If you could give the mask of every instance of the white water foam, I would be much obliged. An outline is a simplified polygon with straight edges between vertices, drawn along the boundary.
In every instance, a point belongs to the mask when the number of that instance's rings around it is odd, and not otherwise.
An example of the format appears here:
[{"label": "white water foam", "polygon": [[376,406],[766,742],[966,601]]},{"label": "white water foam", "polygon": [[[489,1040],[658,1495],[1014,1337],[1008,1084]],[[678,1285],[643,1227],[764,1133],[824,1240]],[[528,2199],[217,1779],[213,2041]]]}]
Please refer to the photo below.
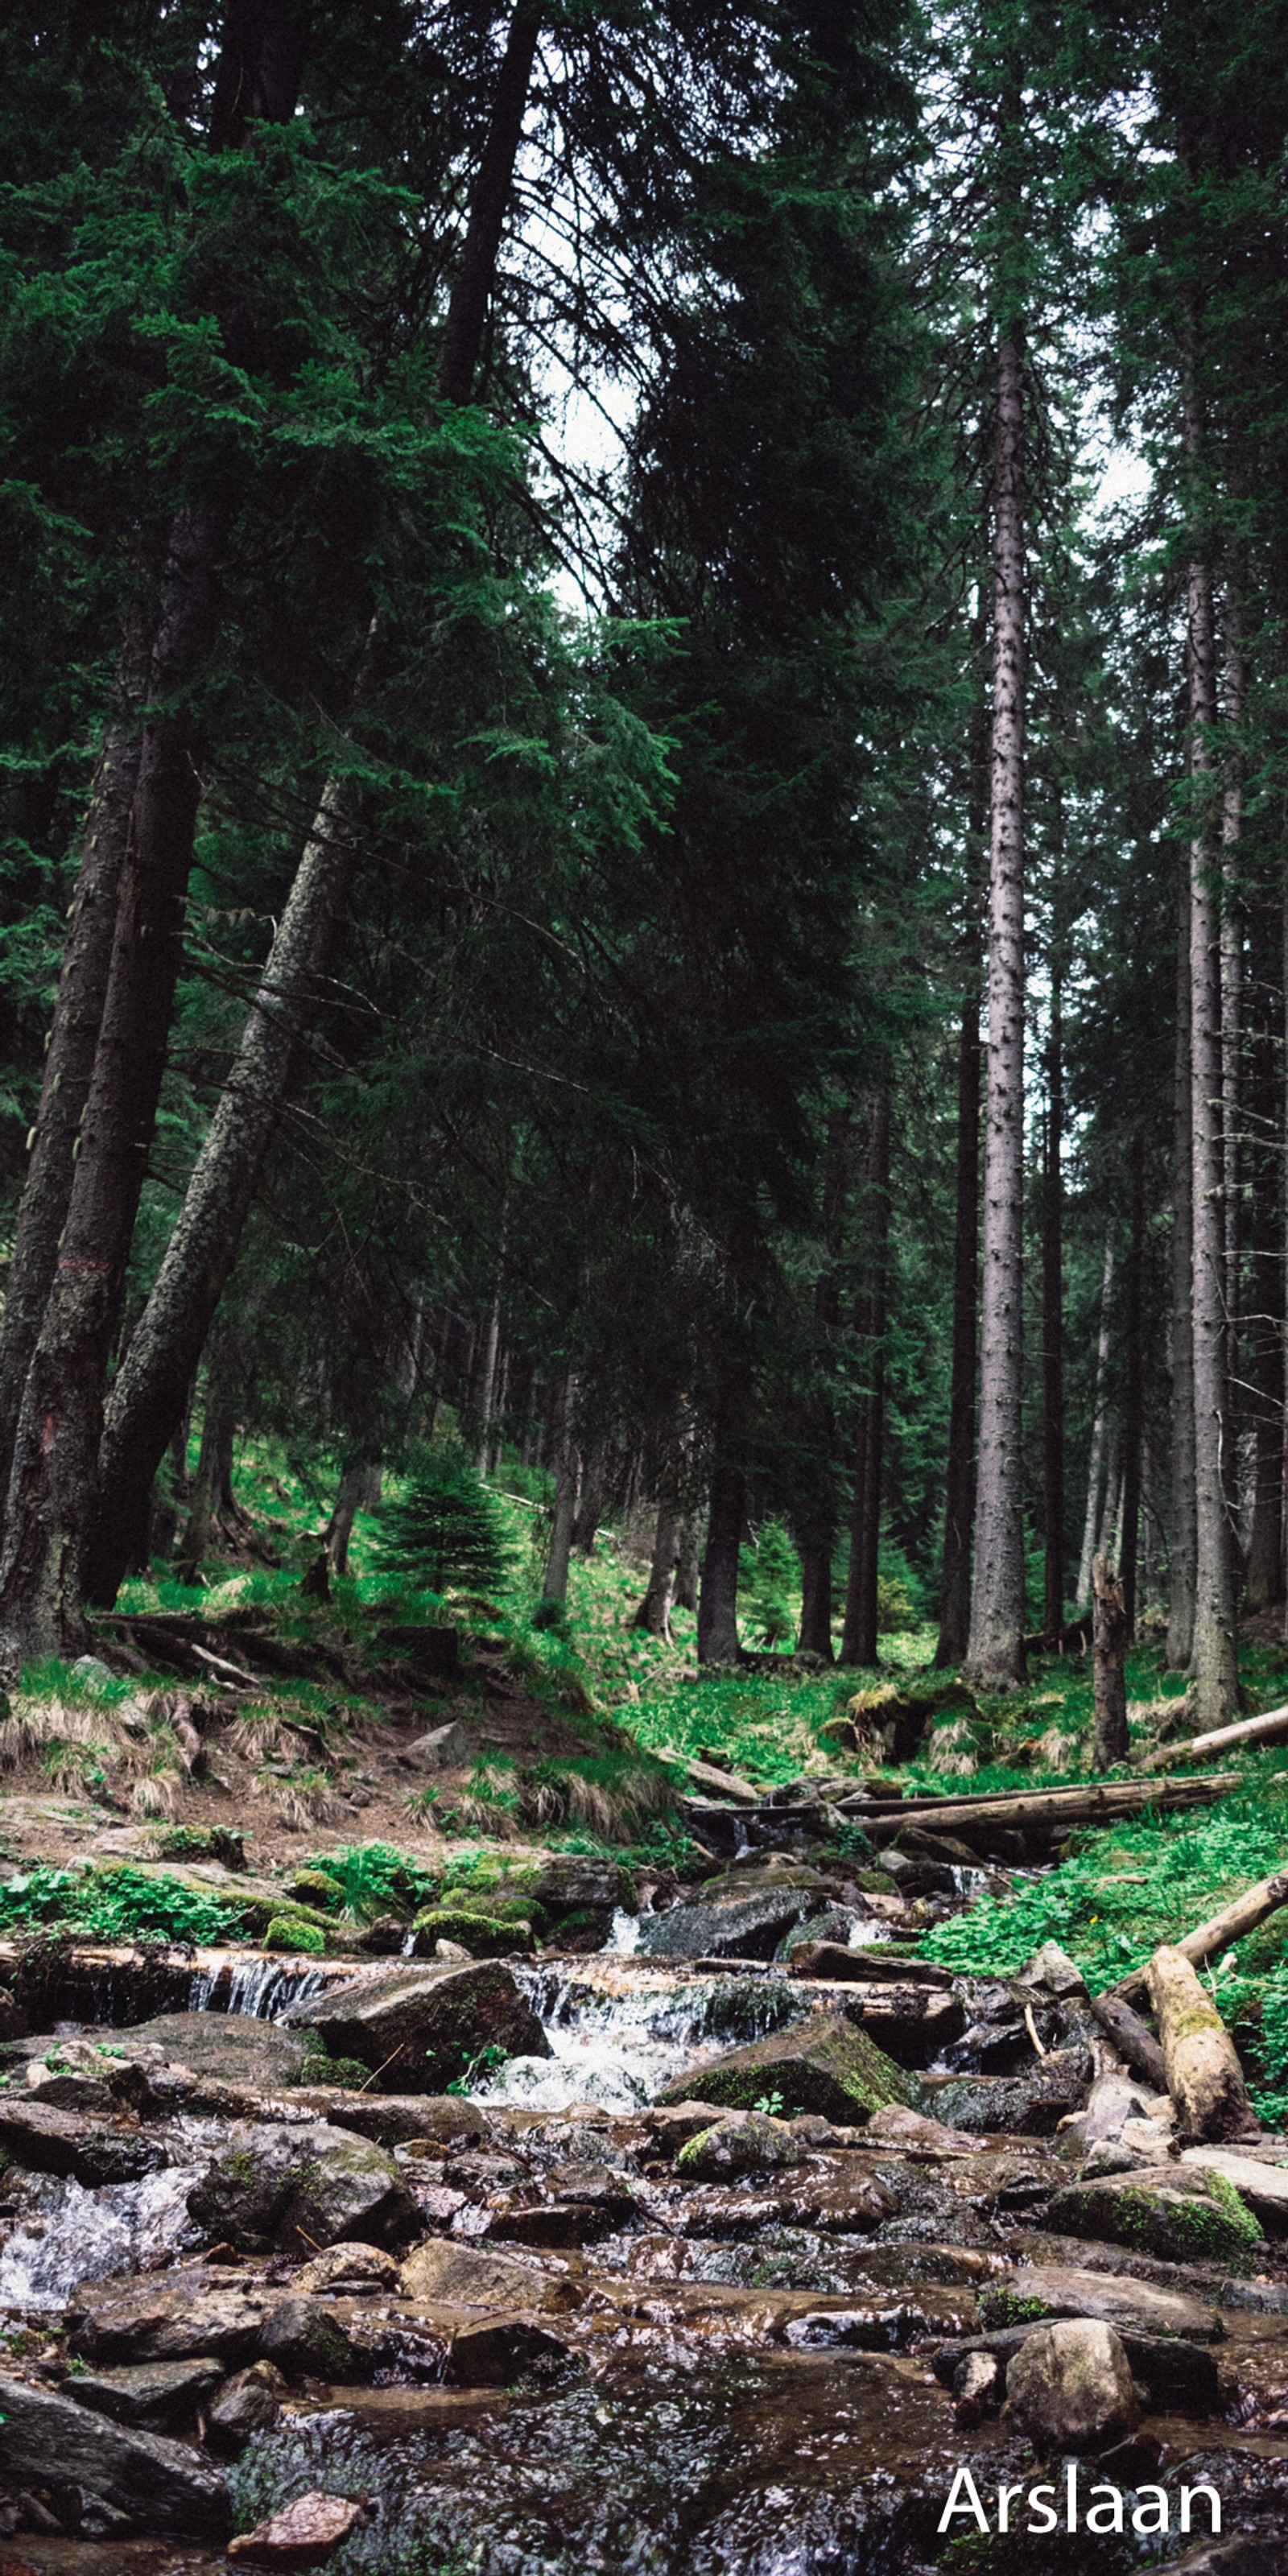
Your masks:
[{"label": "white water foam", "polygon": [[38,2214],[34,2223],[17,2228],[0,2254],[0,2310],[60,2307],[79,2282],[134,2270],[176,2247],[188,2227],[187,2195],[204,2169],[203,2165],[169,2167],[138,2180],[89,2190],[72,2179],[43,2178],[32,2193]]}]

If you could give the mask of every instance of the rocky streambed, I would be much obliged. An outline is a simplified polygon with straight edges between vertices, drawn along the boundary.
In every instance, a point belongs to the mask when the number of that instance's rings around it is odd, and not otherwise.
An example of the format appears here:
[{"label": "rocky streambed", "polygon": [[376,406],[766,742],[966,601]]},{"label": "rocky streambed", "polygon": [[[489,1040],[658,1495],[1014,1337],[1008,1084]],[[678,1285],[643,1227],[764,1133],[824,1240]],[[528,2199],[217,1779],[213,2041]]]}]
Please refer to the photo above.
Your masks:
[{"label": "rocky streambed", "polygon": [[760,1859],[657,1914],[617,1919],[610,1946],[594,1956],[288,1963],[193,1969],[186,2010],[130,2018],[128,1967],[113,1968],[113,2018],[13,2036],[0,2051],[0,2576],[218,2576],[240,2566],[330,2566],[341,2576],[582,2576],[884,2576],[889,2569],[1186,2565],[1269,2576],[1288,2540],[1288,2139],[1185,2146],[1170,2105],[1125,2071],[1094,2022],[1072,1963],[1048,1947],[1016,1981],[955,1980],[902,1948],[917,1896],[856,1886],[844,1862],[806,1867]]}]

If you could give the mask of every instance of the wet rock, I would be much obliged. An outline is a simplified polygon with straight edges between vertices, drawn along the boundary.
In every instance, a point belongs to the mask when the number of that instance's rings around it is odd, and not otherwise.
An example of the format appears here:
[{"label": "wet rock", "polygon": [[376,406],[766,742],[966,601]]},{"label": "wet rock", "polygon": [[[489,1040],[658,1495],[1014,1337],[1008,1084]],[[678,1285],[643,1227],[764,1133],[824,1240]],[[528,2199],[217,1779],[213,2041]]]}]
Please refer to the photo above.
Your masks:
[{"label": "wet rock", "polygon": [[985,2325],[1007,2325],[1028,2318],[1091,2318],[1113,2325],[1117,2331],[1180,2337],[1201,2343],[1219,2340],[1225,2331],[1216,2310],[1204,2301],[1128,2276],[1046,2266],[1020,2266],[980,2289],[979,2312]]},{"label": "wet rock", "polygon": [[306,2570],[323,2564],[366,2519],[361,2503],[315,2489],[230,2543],[227,2554],[231,2563],[281,2571]]},{"label": "wet rock", "polygon": [[169,2535],[223,2538],[231,2518],[224,2477],[189,2446],[155,2434],[121,2427],[67,2397],[0,2375],[0,2412],[3,2416],[4,2464],[8,2477],[57,2491],[69,2488],[80,2490],[82,2519],[86,2521],[83,2499],[91,2499],[132,2528]]},{"label": "wet rock", "polygon": [[552,2053],[544,2030],[508,1969],[498,1961],[480,1961],[466,1967],[434,1963],[373,1972],[298,2006],[289,2017],[291,2023],[318,2031],[332,2055],[354,2057],[382,2076],[391,2091],[439,2094],[491,2046],[507,2054],[546,2057]]},{"label": "wet rock", "polygon": [[67,2393],[80,2403],[118,2423],[161,2432],[205,2402],[224,2381],[223,2365],[209,2357],[194,2357],[187,2360],[141,2363],[68,2380]]},{"label": "wet rock", "polygon": [[948,2124],[962,2129],[1013,2135],[1048,2137],[1054,2135],[1060,2120],[1081,2107],[1093,2075],[1093,2061],[1088,2050],[1075,2049],[1053,2053],[1021,2075],[972,2078],[964,2075],[931,2078],[925,2088],[929,2107]]},{"label": "wet rock", "polygon": [[1222,2179],[1176,2165],[1161,2169],[1142,2168],[1125,2175],[1083,2180],[1056,2193],[1049,2207],[1045,2223],[1054,2232],[1111,2242],[1171,2260],[1206,2259],[1226,2263],[1244,2262],[1262,2241],[1261,2228],[1233,2187]]},{"label": "wet rock", "polygon": [[401,2297],[411,2305],[441,2303],[485,2310],[543,2309],[567,2306],[576,2293],[563,2276],[517,2258],[478,2250],[452,2240],[432,2236],[405,2258],[398,2274]]},{"label": "wet rock", "polygon": [[1288,2166],[1232,2150],[1200,2146],[1181,2150],[1180,2163],[1183,2168],[1210,2175],[1217,2175],[1234,2188],[1270,2237],[1281,2238],[1288,2234]]},{"label": "wet rock", "polygon": [[686,2099],[674,2104],[652,2107],[646,2115],[649,2129],[660,2154],[670,2157],[676,2155],[688,2141],[710,2127],[719,2114],[719,2106],[703,2101]]},{"label": "wet rock", "polygon": [[304,2054],[303,2040],[280,2025],[240,2013],[193,2012],[162,2015],[118,2033],[119,2043],[128,2056],[140,2056],[158,2046],[166,2059],[191,2069],[195,2074],[233,2085],[242,2084],[270,2093],[293,2083],[301,2071]]},{"label": "wet rock", "polygon": [[979,2150],[978,2136],[965,2130],[952,2128],[935,2119],[928,2118],[901,2104],[889,2104],[874,2113],[864,2132],[865,2140],[872,2144],[887,2144],[909,2155],[934,2159],[977,2155]]},{"label": "wet rock", "polygon": [[499,2317],[484,2323],[464,2325],[453,2338],[446,2375],[451,2384],[464,2387],[505,2387],[524,2375],[547,2376],[565,2366],[572,2357],[570,2346],[560,2337],[524,2317]]},{"label": "wet rock", "polygon": [[299,2294],[308,2295],[329,2291],[362,2292],[392,2287],[398,2276],[398,2265],[390,2254],[370,2242],[341,2242],[335,2244],[306,2264],[294,2277],[292,2286]]},{"label": "wet rock", "polygon": [[377,2244],[397,2243],[416,2232],[418,2212],[397,2165],[385,2151],[351,2131],[315,2124],[286,2128],[236,2124],[219,2156],[187,2196],[190,2215],[207,2236],[258,2251],[272,2243],[294,2252],[355,2238]]},{"label": "wet rock", "polygon": [[[840,2125],[860,2124],[885,2103],[908,2101],[909,2079],[861,2031],[842,2018],[819,2014],[741,2049],[730,2051],[701,2068],[699,2079],[704,2096],[723,2107],[754,2109],[761,2098],[777,2096],[776,2110],[815,2112]],[[683,2080],[660,2094],[661,2104],[678,2103],[688,2096]]]},{"label": "wet rock", "polygon": [[59,2109],[110,2118],[118,2106],[106,2083],[96,2077],[72,2072],[49,2074],[41,2064],[28,2065],[26,2080],[27,2099]]},{"label": "wet rock", "polygon": [[351,2131],[388,2149],[421,2142],[438,2153],[446,2146],[473,2144],[488,2134],[485,2114],[465,2097],[422,2095],[389,2096],[318,2086],[303,2089],[293,2098],[328,2125]]},{"label": "wet rock", "polygon": [[843,2007],[847,2018],[859,2020],[867,2035],[896,2063],[915,2070],[929,2067],[964,2029],[965,2009],[959,1996],[917,1986],[883,1982],[857,1984],[847,1991]]},{"label": "wet rock", "polygon": [[648,1921],[642,1927],[639,1948],[641,1957],[696,1959],[701,1956],[771,1960],[785,1931],[805,1918],[810,1910],[809,1892],[803,1890],[780,1887],[715,1903],[683,1904]]},{"label": "wet rock", "polygon": [[1004,2395],[1004,2373],[997,2356],[990,2351],[973,2348],[964,2355],[953,2374],[952,2387],[955,2400],[955,2421],[960,2429],[972,2429],[989,2416],[999,2411]]},{"label": "wet rock", "polygon": [[260,2360],[228,2379],[208,2411],[208,2433],[213,2448],[228,2456],[237,2454],[254,2433],[269,2430],[277,2420],[288,2385],[282,2373],[270,2361]]},{"label": "wet rock", "polygon": [[0,2095],[0,2142],[12,2162],[26,2169],[72,2178],[90,2188],[138,2179],[167,2165],[171,2159],[162,2143],[130,2125],[100,2119],[32,2100],[11,2100]]},{"label": "wet rock", "polygon": [[1168,2560],[1157,2570],[1157,2576],[1284,2576],[1288,2566],[1288,2548],[1277,2536],[1260,2529],[1222,2538],[1213,2538],[1187,2551],[1182,2558]]},{"label": "wet rock", "polygon": [[1140,2417],[1140,2406],[1126,2352],[1113,2328],[1099,2320],[1073,2320],[1036,2328],[1010,2360],[1006,2375],[1006,2407],[1012,2423],[1042,2452],[1062,2445],[1079,2450],[1134,2431]]},{"label": "wet rock", "polygon": [[361,2351],[329,2300],[294,2296],[277,2304],[263,2323],[259,2344],[260,2356],[290,2378],[313,2377],[337,2384],[355,2380],[363,2375]]},{"label": "wet rock", "polygon": [[1152,2124],[1155,2161],[1169,2144],[1167,2133],[1174,2123],[1174,2108],[1166,2097],[1156,2095],[1137,2078],[1117,2070],[1095,2078],[1083,2109],[1061,2122],[1058,2133],[1060,2154],[1083,2162],[1097,2144],[1119,2140],[1126,2126],[1146,2120]]},{"label": "wet rock", "polygon": [[210,2277],[190,2274],[180,2278],[149,2276],[130,2283],[110,2282],[82,2287],[72,2312],[72,2349],[94,2364],[186,2360],[193,2357],[213,2357],[229,2365],[249,2359],[255,2350],[265,2312],[265,2301],[238,2284],[210,2286]]},{"label": "wet rock", "polygon": [[1036,1951],[1020,1971],[1020,1982],[1026,1985],[1040,1987],[1058,1998],[1086,1997],[1087,1989],[1081,1970],[1055,1940],[1049,1940]]},{"label": "wet rock", "polygon": [[753,2110],[731,2113],[707,2129],[691,2137],[681,2149],[676,2161],[677,2173],[696,2180],[719,2181],[741,2174],[776,2167],[790,2168],[804,2162],[804,2151],[785,2122]]}]

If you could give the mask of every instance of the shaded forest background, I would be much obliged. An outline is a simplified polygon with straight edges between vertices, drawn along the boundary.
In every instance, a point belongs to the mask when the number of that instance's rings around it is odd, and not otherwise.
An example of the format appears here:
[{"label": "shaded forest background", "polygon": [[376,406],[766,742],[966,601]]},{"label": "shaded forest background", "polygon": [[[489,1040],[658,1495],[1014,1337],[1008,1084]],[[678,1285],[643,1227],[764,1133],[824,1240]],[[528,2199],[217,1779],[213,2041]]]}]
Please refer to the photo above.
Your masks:
[{"label": "shaded forest background", "polygon": [[739,1563],[760,1643],[794,1643],[771,1606],[801,1578],[800,1647],[871,1664],[883,1621],[939,1617],[942,1657],[994,1682],[1023,1674],[1025,1632],[1057,1638],[1105,1553],[1213,1716],[1234,1707],[1234,1619],[1284,1600],[1286,538],[1288,32],[1281,11],[994,2],[923,16],[893,0],[741,8],[643,0],[550,9],[234,0],[224,9],[17,6],[2,32],[4,535],[0,1179],[8,1260],[0,1349],[1,1621],[10,1661],[84,1644],[87,1612],[155,1556],[198,1570],[240,1446],[276,1447],[316,1501],[332,1565],[381,1483],[473,1466],[547,1506],[546,1618],[604,1516],[648,1513],[656,1536],[642,1619],[696,1607],[702,1661],[737,1657]]}]

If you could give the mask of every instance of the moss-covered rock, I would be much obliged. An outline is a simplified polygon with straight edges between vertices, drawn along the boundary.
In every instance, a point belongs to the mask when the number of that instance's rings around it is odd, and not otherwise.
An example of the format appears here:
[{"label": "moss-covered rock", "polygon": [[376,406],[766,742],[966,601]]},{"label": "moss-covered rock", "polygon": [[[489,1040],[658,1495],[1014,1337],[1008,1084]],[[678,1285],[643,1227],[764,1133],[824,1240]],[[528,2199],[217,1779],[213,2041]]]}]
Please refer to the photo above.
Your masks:
[{"label": "moss-covered rock", "polygon": [[339,1881],[321,1869],[303,1868],[294,1873],[287,1881],[287,1892],[296,1903],[314,1908],[325,1914],[333,1913],[344,1901],[344,1890]]},{"label": "moss-covered rock", "polygon": [[438,1939],[451,1940],[477,1958],[501,1957],[518,1952],[531,1952],[536,1945],[531,1923],[521,1917],[502,1919],[471,1908],[449,1905],[437,1905],[422,1909],[413,1922],[414,1956],[433,1956]]},{"label": "moss-covered rock", "polygon": [[493,2050],[509,2055],[551,2055],[542,2026],[507,1968],[499,1961],[479,1961],[467,1965],[408,1963],[372,1971],[301,2003],[287,2017],[295,2026],[316,2031],[330,2051],[361,2059],[390,2093],[440,2093]]},{"label": "moss-covered rock", "polygon": [[777,2096],[784,2114],[816,2112],[839,2125],[859,2125],[888,2103],[911,2104],[914,2094],[913,2080],[847,2020],[820,2013],[787,2029],[725,2054],[660,2094],[660,2104],[679,2103],[699,2091],[702,2099],[725,2107],[752,2109],[765,2097]]},{"label": "moss-covered rock", "polygon": [[282,1914],[271,1919],[264,1930],[261,1943],[265,1951],[273,1953],[320,1955],[325,1953],[326,1937],[322,1927],[300,1916]]},{"label": "moss-covered rock", "polygon": [[1170,2167],[1157,2170],[1147,2167],[1129,2173],[1082,2180],[1055,2195],[1046,2218],[1050,2229],[1087,2239],[1115,2243],[1171,2261],[1206,2259],[1226,2264],[1233,2270],[1245,2269],[1264,2240],[1259,2222],[1225,2176]]}]

